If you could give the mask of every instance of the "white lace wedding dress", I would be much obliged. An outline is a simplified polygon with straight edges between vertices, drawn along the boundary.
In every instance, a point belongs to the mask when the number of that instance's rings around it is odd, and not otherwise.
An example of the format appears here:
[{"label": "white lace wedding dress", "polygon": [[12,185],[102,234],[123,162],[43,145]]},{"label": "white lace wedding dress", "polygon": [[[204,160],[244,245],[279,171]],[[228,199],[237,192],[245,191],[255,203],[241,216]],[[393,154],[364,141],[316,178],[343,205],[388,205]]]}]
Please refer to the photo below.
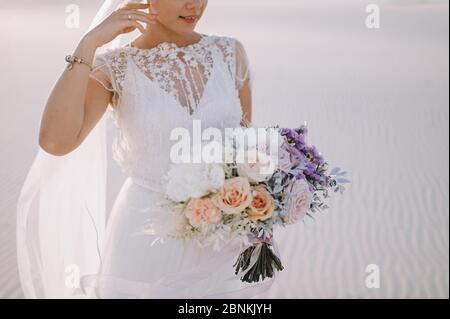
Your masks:
[{"label": "white lace wedding dress", "polygon": [[[238,93],[245,81],[250,81],[249,63],[244,48],[240,42],[229,36],[203,35],[199,42],[183,47],[170,43],[162,43],[155,48],[143,49],[128,46],[108,51],[96,56],[91,76],[113,93],[113,105],[108,111],[116,124],[118,133],[113,146],[114,158],[128,177],[116,200],[107,225],[106,245],[101,249],[101,268],[99,273],[83,278],[84,288],[95,287],[93,296],[101,298],[216,298],[251,297],[255,292],[254,287],[246,287],[234,275],[233,264],[239,253],[237,246],[233,244],[218,253],[209,248],[200,248],[196,243],[186,243],[173,239],[159,240],[159,229],[170,222],[162,209],[158,205],[162,198],[161,178],[170,165],[170,131],[176,127],[184,127],[191,131],[193,120],[201,120],[202,128],[212,127],[221,128],[240,126],[243,114]],[[152,226],[153,234],[143,232],[146,225]]]}]

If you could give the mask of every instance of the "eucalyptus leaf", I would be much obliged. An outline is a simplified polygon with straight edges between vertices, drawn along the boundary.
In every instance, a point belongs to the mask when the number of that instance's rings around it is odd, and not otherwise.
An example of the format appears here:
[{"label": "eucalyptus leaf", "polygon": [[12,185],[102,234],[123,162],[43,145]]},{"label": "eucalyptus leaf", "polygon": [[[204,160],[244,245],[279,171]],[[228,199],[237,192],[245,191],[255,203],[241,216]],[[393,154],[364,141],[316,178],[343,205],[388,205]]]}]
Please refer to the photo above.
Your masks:
[{"label": "eucalyptus leaf", "polygon": [[340,168],[338,167],[333,168],[330,172],[330,175],[336,175],[340,170]]}]

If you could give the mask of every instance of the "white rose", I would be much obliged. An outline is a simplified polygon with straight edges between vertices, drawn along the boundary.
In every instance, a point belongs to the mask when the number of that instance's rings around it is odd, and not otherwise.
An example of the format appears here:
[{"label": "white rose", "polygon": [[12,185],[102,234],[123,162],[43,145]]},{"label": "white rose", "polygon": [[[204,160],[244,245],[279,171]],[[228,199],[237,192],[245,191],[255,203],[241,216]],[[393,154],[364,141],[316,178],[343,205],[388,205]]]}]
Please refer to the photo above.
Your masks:
[{"label": "white rose", "polygon": [[276,167],[275,161],[270,156],[263,152],[252,150],[248,150],[245,155],[243,163],[237,163],[237,167],[239,176],[247,177],[251,183],[259,183],[267,181],[272,177],[275,171]]},{"label": "white rose", "polygon": [[172,166],[167,175],[166,194],[169,199],[178,202],[183,202],[188,200],[191,198],[199,198],[210,192],[214,192],[222,186],[225,180],[225,174],[222,165],[218,164],[196,164],[180,163]]}]

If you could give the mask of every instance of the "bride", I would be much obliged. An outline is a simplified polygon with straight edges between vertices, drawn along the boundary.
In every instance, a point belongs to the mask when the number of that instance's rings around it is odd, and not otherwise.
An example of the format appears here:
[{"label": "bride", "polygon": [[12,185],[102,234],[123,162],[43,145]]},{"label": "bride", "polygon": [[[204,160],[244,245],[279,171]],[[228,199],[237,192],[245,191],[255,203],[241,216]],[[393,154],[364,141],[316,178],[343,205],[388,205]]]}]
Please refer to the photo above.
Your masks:
[{"label": "bride", "polygon": [[[248,58],[243,45],[233,37],[200,34],[194,31],[207,6],[208,0],[154,0],[148,3],[128,3],[118,7],[119,1],[106,1],[90,28],[72,55],[65,58],[68,64],[51,93],[43,114],[39,138],[41,149],[26,180],[18,202],[17,243],[19,271],[25,298],[246,298],[261,292],[262,286],[246,286],[234,277],[232,264],[239,253],[232,243],[218,253],[209,248],[201,248],[195,244],[161,238],[160,230],[170,223],[158,205],[162,198],[161,178],[170,165],[170,131],[177,127],[191,128],[193,120],[202,120],[202,127],[220,128],[245,126],[251,122],[251,82]],[[106,178],[104,124],[105,113],[114,121],[117,131],[112,150],[114,158],[127,176],[107,221],[104,202]],[[128,41],[130,34],[139,31],[140,35]],[[40,204],[33,205],[37,198]]]}]

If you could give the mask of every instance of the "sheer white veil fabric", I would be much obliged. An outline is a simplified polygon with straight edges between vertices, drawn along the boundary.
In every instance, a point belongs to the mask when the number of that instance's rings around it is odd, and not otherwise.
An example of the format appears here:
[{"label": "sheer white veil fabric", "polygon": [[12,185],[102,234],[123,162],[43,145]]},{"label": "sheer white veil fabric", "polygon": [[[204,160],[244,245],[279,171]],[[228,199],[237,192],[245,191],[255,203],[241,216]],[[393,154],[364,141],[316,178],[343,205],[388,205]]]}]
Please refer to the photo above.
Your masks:
[{"label": "sheer white veil fabric", "polygon": [[[79,279],[85,275],[98,272],[101,260],[100,253],[105,233],[106,213],[107,155],[106,122],[107,118],[105,114],[80,147],[68,155],[59,157],[48,154],[40,148],[22,187],[17,204],[16,242],[18,267],[21,284],[25,298],[81,298],[85,297],[79,288]],[[107,0],[103,4],[88,29],[93,29],[121,5],[124,0]],[[118,38],[97,50],[97,54],[127,44],[139,32],[135,30]]]}]

